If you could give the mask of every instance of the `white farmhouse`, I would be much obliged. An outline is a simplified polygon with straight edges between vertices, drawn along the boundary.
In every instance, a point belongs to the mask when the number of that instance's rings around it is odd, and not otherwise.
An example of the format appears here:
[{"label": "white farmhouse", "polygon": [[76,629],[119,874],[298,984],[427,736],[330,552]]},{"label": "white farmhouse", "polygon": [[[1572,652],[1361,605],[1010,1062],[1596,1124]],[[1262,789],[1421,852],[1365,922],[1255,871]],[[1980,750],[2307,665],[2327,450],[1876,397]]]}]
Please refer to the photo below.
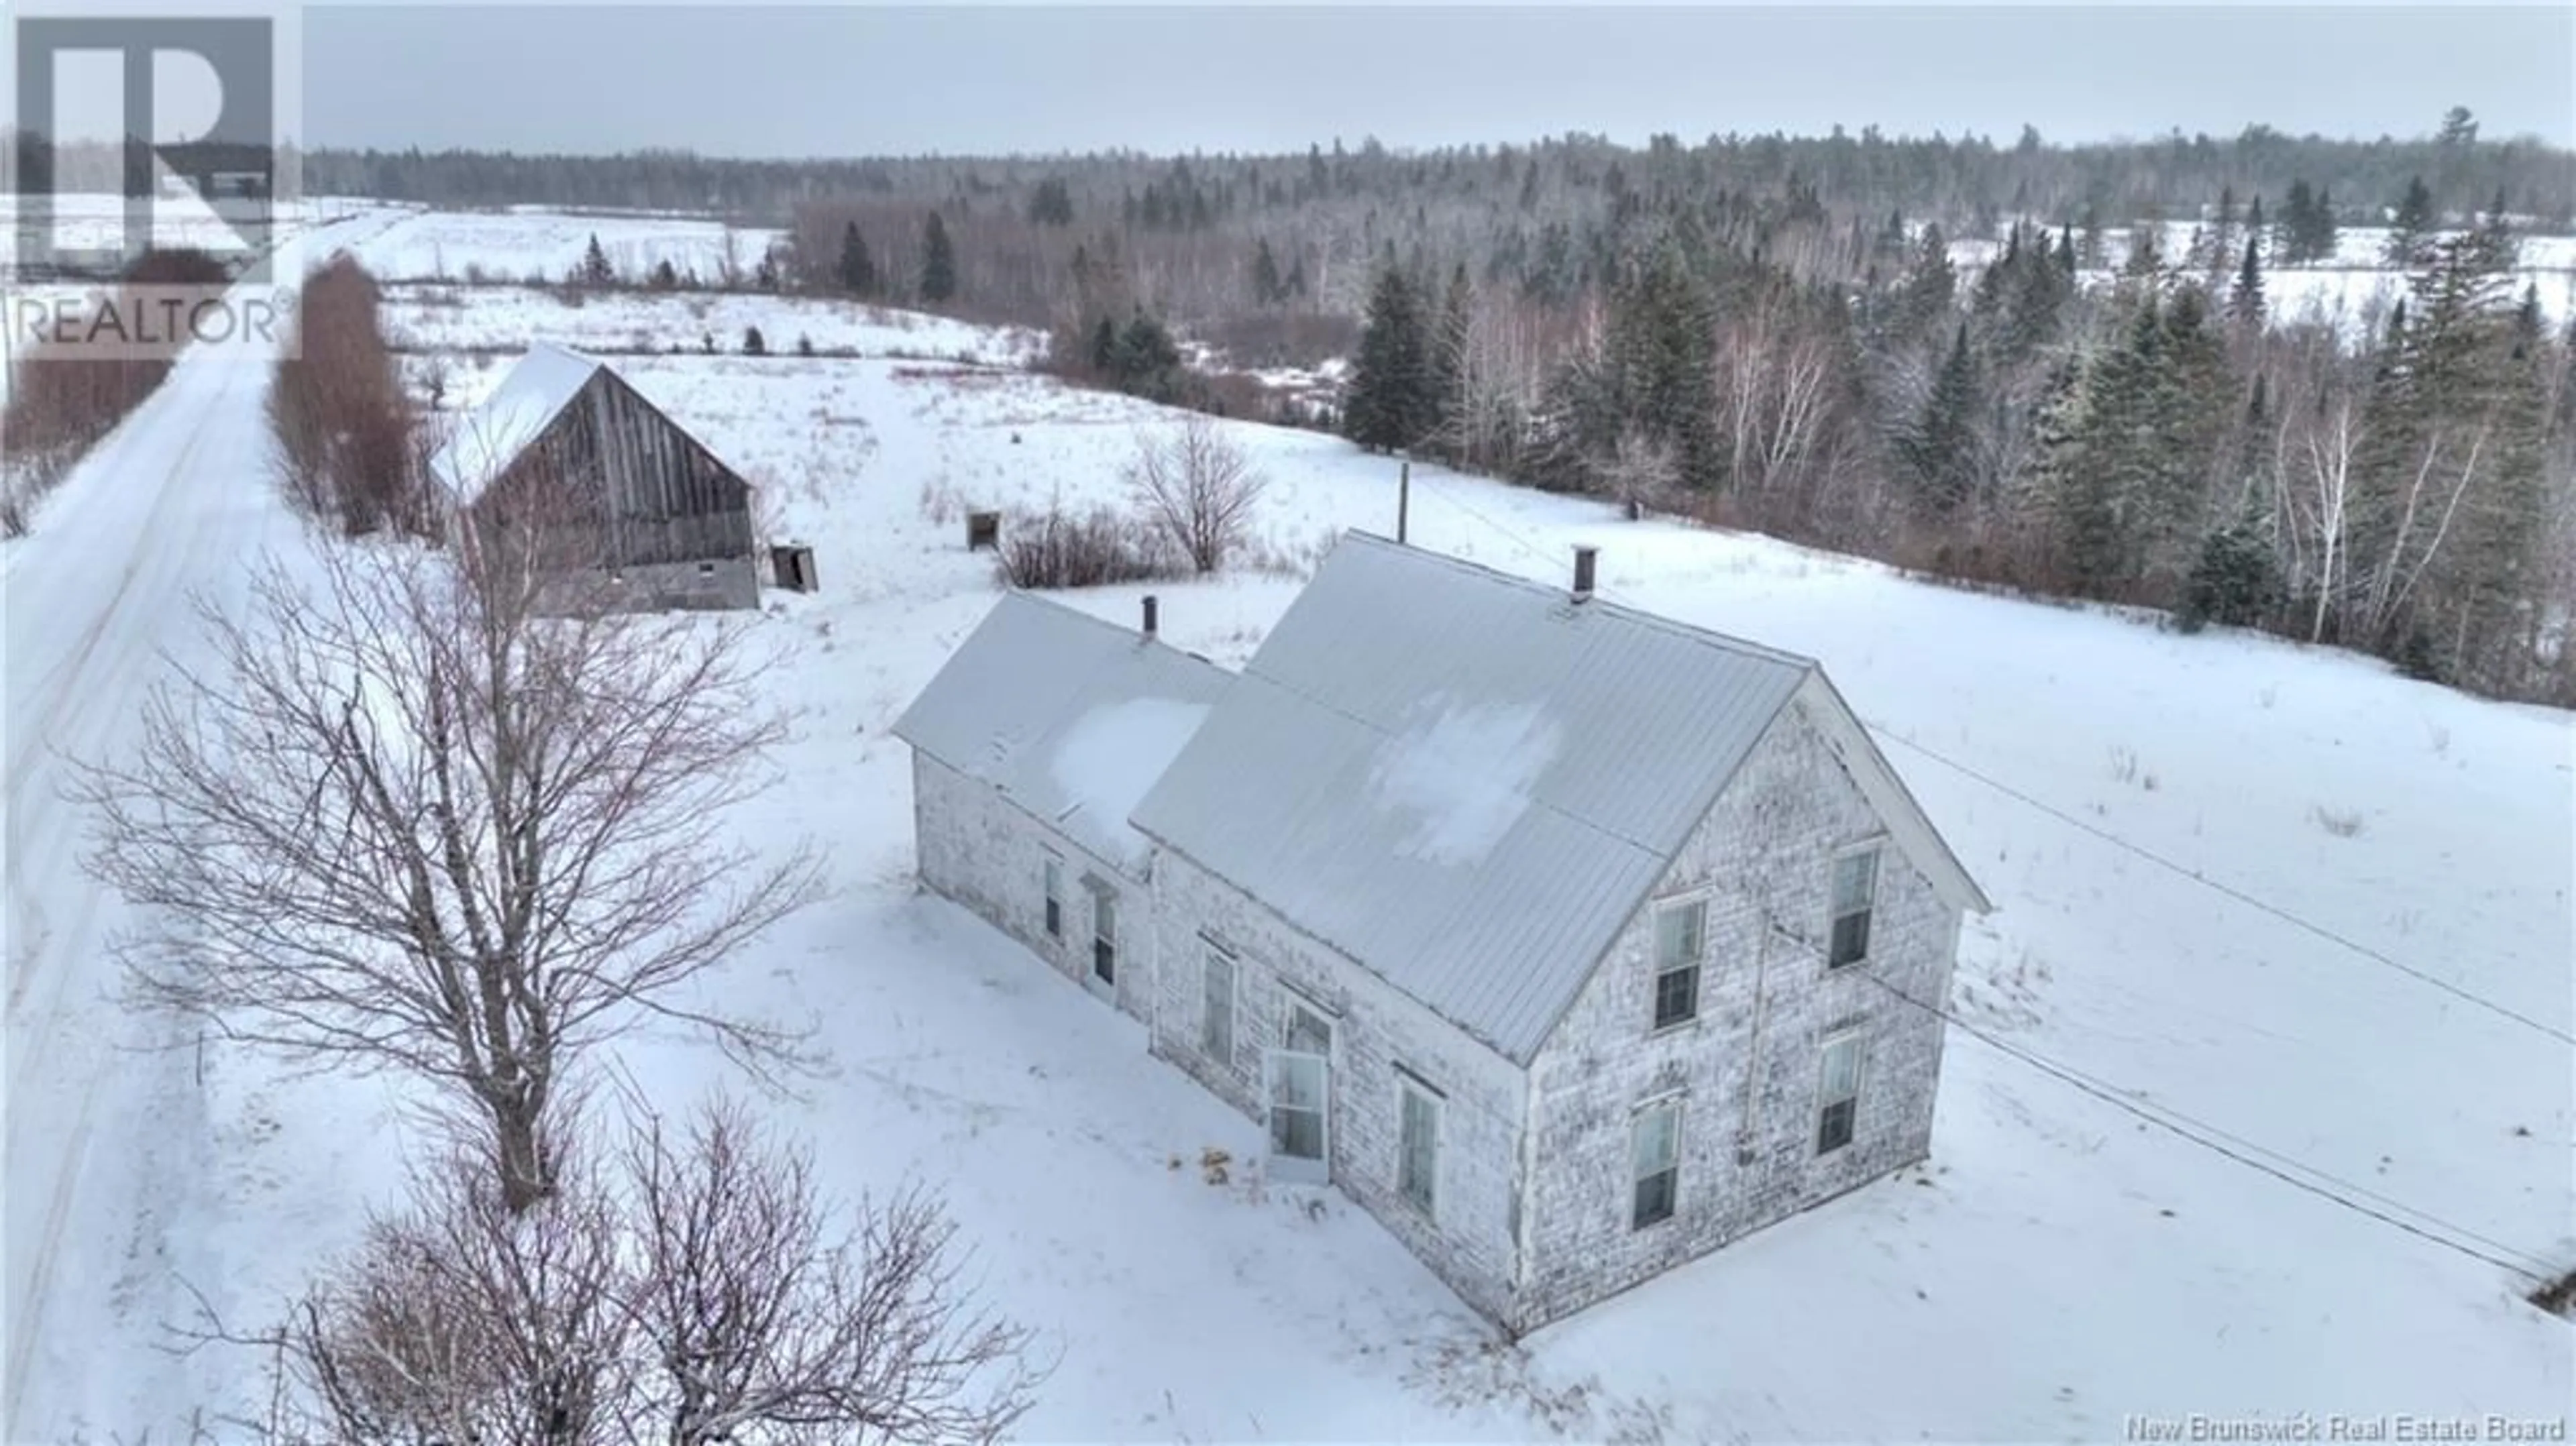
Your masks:
[{"label": "white farmhouse", "polygon": [[[1589,549],[1563,591],[1361,534],[1345,534],[1239,676],[1047,603],[1008,596],[897,726],[914,747],[921,880],[982,913],[1147,1021],[1153,1050],[1268,1127],[1268,1177],[1330,1181],[1359,1201],[1477,1308],[1515,1332],[1556,1318],[1927,1155],[1956,940],[1963,911],[1991,907],[1814,662],[1619,607],[1593,595]],[[1089,900],[1110,896],[1114,983],[1085,974],[1080,947],[1100,934]],[[1085,766],[1090,740],[1122,761]]]}]

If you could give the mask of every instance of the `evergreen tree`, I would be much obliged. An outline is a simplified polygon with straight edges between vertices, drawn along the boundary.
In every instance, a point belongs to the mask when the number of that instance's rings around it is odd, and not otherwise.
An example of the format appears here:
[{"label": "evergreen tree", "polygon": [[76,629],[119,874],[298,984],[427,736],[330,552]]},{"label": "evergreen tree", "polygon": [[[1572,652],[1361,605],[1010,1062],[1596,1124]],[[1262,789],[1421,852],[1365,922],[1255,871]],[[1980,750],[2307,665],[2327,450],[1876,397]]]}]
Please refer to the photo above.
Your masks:
[{"label": "evergreen tree", "polygon": [[678,289],[680,283],[680,279],[672,261],[666,257],[659,260],[651,272],[649,283],[652,288],[665,291]]},{"label": "evergreen tree", "polygon": [[2337,254],[2339,239],[2339,224],[2334,210],[2330,190],[2320,187],[2309,217],[2309,227],[2305,247],[2311,260],[2330,260]]},{"label": "evergreen tree", "polygon": [[2232,321],[2249,328],[2259,328],[2265,315],[2264,287],[2257,236],[2250,234],[2246,238],[2242,259],[2229,293],[2227,312]]},{"label": "evergreen tree", "polygon": [[767,350],[765,339],[760,329],[756,326],[747,326],[742,341],[742,353],[751,356],[761,356],[766,354]]},{"label": "evergreen tree", "polygon": [[957,293],[956,262],[951,242],[939,211],[929,211],[925,222],[919,294],[925,302],[936,304],[951,300]]},{"label": "evergreen tree", "polygon": [[1918,509],[1933,516],[1948,515],[1969,500],[1976,490],[1979,473],[1977,420],[1982,410],[1975,361],[1970,351],[1966,326],[1961,324],[1918,419],[1899,447],[1916,480]]},{"label": "evergreen tree", "polygon": [[2313,259],[2307,252],[2307,240],[2311,226],[2310,213],[2316,202],[2310,185],[2303,179],[2293,181],[2284,199],[2274,240],[2274,254],[2282,264],[2299,265]]},{"label": "evergreen tree", "polygon": [[1416,447],[1436,422],[1437,406],[1430,360],[1430,327],[1413,284],[1391,261],[1381,266],[1372,291],[1359,344],[1345,388],[1343,426],[1345,435],[1366,448],[1392,450]]},{"label": "evergreen tree", "polygon": [[613,284],[616,278],[614,268],[594,232],[590,236],[578,273],[578,280],[585,286],[599,288]]},{"label": "evergreen tree", "polygon": [[1040,181],[1032,193],[1029,209],[1030,224],[1061,227],[1071,225],[1076,217],[1067,184],[1062,177],[1050,177]]},{"label": "evergreen tree", "polygon": [[880,286],[878,270],[856,222],[846,223],[836,274],[842,289],[851,295],[865,297],[877,294]]},{"label": "evergreen tree", "polygon": [[1259,240],[1251,269],[1251,287],[1255,305],[1264,307],[1276,305],[1285,298],[1285,286],[1274,254],[1266,237]]},{"label": "evergreen tree", "polygon": [[2383,252],[2385,263],[2392,268],[2412,272],[2426,262],[2435,221],[2431,196],[2421,176],[2411,178],[2394,214]]},{"label": "evergreen tree", "polygon": [[1898,304],[1898,336],[1908,342],[1918,342],[1933,335],[1947,322],[1955,299],[1956,277],[1949,255],[1946,237],[1937,223],[1927,224],[1920,237]]},{"label": "evergreen tree", "polygon": [[2201,540],[2186,583],[2179,621],[2185,632],[2197,632],[2210,621],[2233,627],[2257,623],[2277,601],[2278,578],[2274,548],[2262,529],[2263,521],[2248,508]]}]

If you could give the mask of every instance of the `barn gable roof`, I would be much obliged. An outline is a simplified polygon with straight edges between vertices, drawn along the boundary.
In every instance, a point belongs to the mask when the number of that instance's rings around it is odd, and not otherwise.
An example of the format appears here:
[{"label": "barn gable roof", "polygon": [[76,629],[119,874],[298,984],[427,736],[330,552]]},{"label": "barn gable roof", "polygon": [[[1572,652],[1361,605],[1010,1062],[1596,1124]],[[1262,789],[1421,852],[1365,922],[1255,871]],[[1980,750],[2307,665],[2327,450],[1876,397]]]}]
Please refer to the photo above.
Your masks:
[{"label": "barn gable roof", "polygon": [[[1825,711],[1841,707],[1812,661],[1593,599],[1576,604],[1561,590],[1354,532],[1333,549],[1221,701],[1134,811],[1134,826],[1222,877],[1516,1062],[1530,1059],[1774,718],[1796,698]],[[1862,788],[1945,897],[1967,908],[1986,904],[1928,826],[1897,828],[1894,813],[1920,814],[1880,758]],[[1855,724],[1836,751],[1876,756]]]},{"label": "barn gable roof", "polygon": [[503,474],[605,367],[599,360],[566,347],[542,341],[533,344],[486,400],[462,418],[454,434],[429,460],[430,475],[462,503],[470,505],[491,481]]},{"label": "barn gable roof", "polygon": [[1055,602],[1013,591],[999,601],[894,725],[895,735],[937,761],[993,786],[1107,861],[1122,867],[1141,862],[1145,842],[1127,823],[1129,812],[1226,692],[1232,677],[1205,660]]}]

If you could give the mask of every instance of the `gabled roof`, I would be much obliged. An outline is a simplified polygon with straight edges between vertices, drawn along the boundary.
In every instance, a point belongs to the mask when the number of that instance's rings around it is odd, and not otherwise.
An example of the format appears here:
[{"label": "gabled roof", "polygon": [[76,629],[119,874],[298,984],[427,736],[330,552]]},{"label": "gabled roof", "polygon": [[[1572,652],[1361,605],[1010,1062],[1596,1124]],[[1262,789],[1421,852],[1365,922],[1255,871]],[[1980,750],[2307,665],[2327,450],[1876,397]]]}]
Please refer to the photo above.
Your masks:
[{"label": "gabled roof", "polygon": [[499,386],[483,403],[463,417],[451,439],[429,459],[430,474],[462,504],[470,505],[488,484],[509,468],[604,367],[599,360],[553,343],[535,342]]},{"label": "gabled roof", "polygon": [[[1539,584],[1354,532],[1335,546],[1211,715],[1133,812],[1134,825],[1237,886],[1516,1062],[1530,1059],[1773,719],[1797,696],[1840,708],[1812,661]],[[1984,901],[1924,823],[1936,858],[1914,857],[1945,895],[1967,908]],[[1889,771],[1863,786],[1883,815],[1915,809]]]},{"label": "gabled roof", "polygon": [[1124,867],[1142,862],[1145,842],[1126,822],[1135,804],[1202,723],[1231,682],[1230,675],[1204,660],[1059,604],[1017,592],[1005,594],[896,723],[893,732],[922,753],[997,788],[1110,863]]}]

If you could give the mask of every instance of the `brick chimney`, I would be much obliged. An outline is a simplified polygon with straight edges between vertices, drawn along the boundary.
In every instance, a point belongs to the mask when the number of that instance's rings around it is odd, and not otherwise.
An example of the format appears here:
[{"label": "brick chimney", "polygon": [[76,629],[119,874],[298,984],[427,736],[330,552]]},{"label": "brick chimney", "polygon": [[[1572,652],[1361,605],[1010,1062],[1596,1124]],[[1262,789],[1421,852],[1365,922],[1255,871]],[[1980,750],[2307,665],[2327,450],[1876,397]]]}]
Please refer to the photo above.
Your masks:
[{"label": "brick chimney", "polygon": [[1588,601],[1594,596],[1598,547],[1578,544],[1575,548],[1574,574],[1571,598],[1573,602],[1580,603]]}]

